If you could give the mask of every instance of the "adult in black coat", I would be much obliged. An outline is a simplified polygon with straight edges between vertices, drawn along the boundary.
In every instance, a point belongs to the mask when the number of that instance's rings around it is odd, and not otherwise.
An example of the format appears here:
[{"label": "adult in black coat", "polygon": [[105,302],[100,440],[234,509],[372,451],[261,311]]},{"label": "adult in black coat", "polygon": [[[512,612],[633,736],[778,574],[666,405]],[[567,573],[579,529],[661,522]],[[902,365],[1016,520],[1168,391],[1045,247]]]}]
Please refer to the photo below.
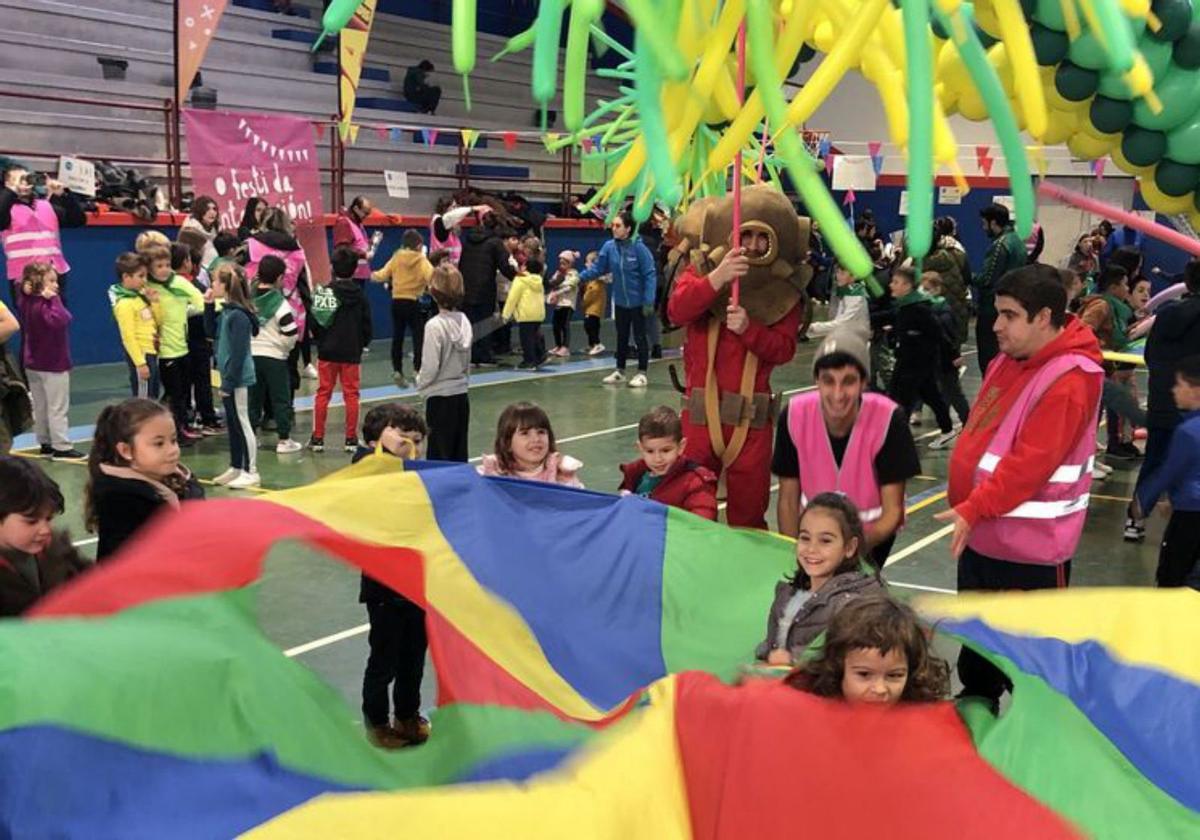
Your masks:
[{"label": "adult in black coat", "polygon": [[[461,236],[462,246],[459,268],[464,284],[464,301],[462,309],[473,326],[495,314],[497,303],[497,272],[512,280],[518,273],[503,242],[512,235],[507,229],[499,228],[488,214],[473,227],[466,228]],[[477,340],[483,336],[478,336],[472,347],[472,364],[493,363],[494,357],[490,342]]]}]

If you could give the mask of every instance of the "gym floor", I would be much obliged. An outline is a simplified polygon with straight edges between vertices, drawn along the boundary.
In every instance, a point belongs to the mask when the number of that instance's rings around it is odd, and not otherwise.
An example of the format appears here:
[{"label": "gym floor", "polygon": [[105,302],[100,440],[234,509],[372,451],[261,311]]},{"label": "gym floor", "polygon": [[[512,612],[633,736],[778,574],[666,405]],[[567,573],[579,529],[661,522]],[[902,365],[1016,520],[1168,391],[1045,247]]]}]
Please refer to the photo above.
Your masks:
[{"label": "gym floor", "polygon": [[[679,359],[652,360],[647,389],[602,385],[599,380],[613,367],[610,353],[593,359],[577,353],[569,359],[552,359],[539,372],[519,372],[508,367],[472,373],[470,447],[475,458],[491,450],[496,419],[505,405],[525,398],[546,407],[561,449],[583,461],[582,479],[590,489],[614,493],[619,483],[618,463],[635,458],[636,423],[645,411],[659,403],[679,404],[666,368]],[[366,612],[357,602],[358,574],[305,545],[284,544],[272,551],[258,597],[261,625],[289,656],[297,656],[342,692],[352,708],[357,709],[366,649]],[[926,446],[937,430],[927,410],[922,425],[914,428],[924,472],[907,486],[909,516],[884,572],[888,582],[901,597],[921,591],[954,592],[956,567],[949,554],[948,528],[932,518],[945,507],[945,480],[950,450],[931,451]],[[1121,541],[1124,512],[1139,462],[1112,461],[1115,470],[1106,481],[1094,483],[1086,529],[1073,563],[1072,585],[1153,585],[1159,539],[1165,521],[1157,517],[1148,522],[1148,536],[1141,546]],[[350,456],[329,443],[341,443],[343,415],[339,393],[329,414],[326,452],[276,456],[274,433],[262,433],[259,443],[259,467],[263,485],[258,494],[307,484],[348,464]],[[103,405],[127,396],[124,365],[78,367],[72,374],[71,428],[76,445],[86,452],[92,423]],[[95,538],[84,530],[82,517],[85,463],[41,460],[43,467],[62,486],[68,507],[59,523],[69,529],[82,552],[94,554]],[[378,341],[364,359],[362,415],[374,403],[397,401],[421,405],[414,391],[392,385],[388,341]],[[210,479],[228,467],[227,438],[218,435],[183,451],[183,460],[204,483],[209,498],[246,494],[211,485]],[[816,341],[800,344],[794,361],[774,371],[772,386],[786,395],[812,389],[811,363]],[[304,380],[297,401],[295,439],[305,443],[311,433],[314,380]],[[963,383],[969,399],[977,391],[981,378],[971,353]],[[427,667],[423,696],[430,707],[435,695],[432,669]],[[602,340],[613,347],[612,324],[607,322]],[[768,522],[774,525],[774,486]],[[582,329],[575,328],[575,342],[582,343]],[[19,452],[35,458],[37,447]],[[504,360],[515,366],[519,355]]]}]

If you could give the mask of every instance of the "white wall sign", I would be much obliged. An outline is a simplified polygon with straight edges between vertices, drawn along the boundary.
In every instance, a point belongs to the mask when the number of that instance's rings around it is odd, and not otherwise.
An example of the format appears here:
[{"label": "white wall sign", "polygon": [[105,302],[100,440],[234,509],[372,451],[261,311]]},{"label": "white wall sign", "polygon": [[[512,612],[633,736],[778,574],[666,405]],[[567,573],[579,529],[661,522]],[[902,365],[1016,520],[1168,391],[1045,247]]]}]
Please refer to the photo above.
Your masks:
[{"label": "white wall sign", "polygon": [[1004,206],[1012,213],[1015,212],[1015,201],[1011,195],[998,195],[993,198],[993,202]]},{"label": "white wall sign", "polygon": [[410,196],[407,172],[402,171],[384,170],[384,175],[386,188],[389,196],[393,198],[409,198]]},{"label": "white wall sign", "polygon": [[958,187],[948,186],[944,186],[938,188],[938,203],[942,205],[961,205],[962,201],[962,192]]},{"label": "white wall sign", "polygon": [[834,158],[832,178],[832,189],[839,191],[851,190],[858,191],[874,191],[876,187],[876,176],[872,160],[869,156],[839,155]]},{"label": "white wall sign", "polygon": [[59,166],[57,180],[74,193],[94,197],[96,193],[95,188],[95,168],[92,162],[77,158],[64,156],[59,158]]}]

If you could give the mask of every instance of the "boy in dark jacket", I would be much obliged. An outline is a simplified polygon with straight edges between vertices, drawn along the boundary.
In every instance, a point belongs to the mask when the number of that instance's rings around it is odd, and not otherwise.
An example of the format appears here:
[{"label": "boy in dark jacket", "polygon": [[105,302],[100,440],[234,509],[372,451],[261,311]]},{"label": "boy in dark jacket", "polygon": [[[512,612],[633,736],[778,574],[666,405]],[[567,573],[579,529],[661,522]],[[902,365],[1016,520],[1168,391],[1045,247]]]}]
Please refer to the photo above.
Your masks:
[{"label": "boy in dark jacket", "polygon": [[372,339],[371,315],[363,290],[352,278],[358,263],[358,255],[345,246],[334,249],[332,257],[334,280],[327,289],[314,294],[313,313],[316,323],[319,361],[318,365],[319,383],[314,409],[314,430],[308,446],[315,452],[323,451],[325,427],[329,403],[335,386],[340,379],[345,405],[345,451],[354,453],[358,446],[357,431],[362,354]]},{"label": "boy in dark jacket", "polygon": [[961,386],[960,375],[961,353],[961,336],[964,332],[957,313],[947,296],[947,291],[942,275],[935,271],[924,271],[921,277],[921,290],[929,298],[933,313],[941,331],[943,342],[942,352],[939,358],[936,374],[938,385],[946,401],[958,416],[960,425],[966,425],[969,413],[969,405]]},{"label": "boy in dark jacket", "polygon": [[[427,643],[423,609],[364,573],[361,577],[359,601],[366,606],[370,625],[368,658],[363,678],[362,709],[369,739],[378,746],[391,749],[423,743],[429,738],[430,724],[420,713],[420,693]],[[363,422],[363,444],[353,456],[354,463],[373,453],[377,447],[404,460],[421,457],[428,430],[425,421],[414,408],[396,403],[389,403],[371,408]],[[389,715],[388,686],[392,688],[394,723]]]},{"label": "boy in dark jacket", "polygon": [[941,433],[930,444],[931,449],[941,449],[948,445],[956,435],[946,402],[938,385],[937,374],[941,357],[949,351],[929,300],[918,289],[914,270],[906,265],[893,271],[890,288],[895,305],[894,333],[896,337],[895,364],[888,396],[905,410],[905,414],[910,414],[918,397],[933,410]]},{"label": "boy in dark jacket", "polygon": [[672,506],[681,508],[708,520],[717,521],[717,476],[707,468],[681,456],[684,450],[681,419],[674,410],[666,406],[658,406],[642,417],[638,425],[638,449],[642,456],[640,460],[619,466],[624,476],[619,491],[623,494],[636,494]]}]

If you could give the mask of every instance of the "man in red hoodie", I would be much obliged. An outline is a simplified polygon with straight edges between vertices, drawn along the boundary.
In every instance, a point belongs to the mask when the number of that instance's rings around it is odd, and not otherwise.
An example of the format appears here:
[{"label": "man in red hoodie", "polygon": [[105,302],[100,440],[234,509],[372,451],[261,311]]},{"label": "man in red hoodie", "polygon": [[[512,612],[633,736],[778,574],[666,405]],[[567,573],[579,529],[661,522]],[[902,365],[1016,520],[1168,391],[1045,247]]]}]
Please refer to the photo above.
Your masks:
[{"label": "man in red hoodie", "polygon": [[[1033,264],[1005,274],[995,288],[997,316],[994,328],[1001,353],[989,365],[976,402],[951,456],[948,494],[951,508],[935,518],[954,524],[952,552],[958,560],[958,590],[1027,590],[1067,586],[1071,561],[1086,517],[1098,408],[1103,379],[1101,349],[1093,332],[1066,311],[1066,294],[1055,268]],[[965,694],[984,697],[996,704],[1007,683],[1003,675],[980,657],[965,649],[958,663]]]}]

